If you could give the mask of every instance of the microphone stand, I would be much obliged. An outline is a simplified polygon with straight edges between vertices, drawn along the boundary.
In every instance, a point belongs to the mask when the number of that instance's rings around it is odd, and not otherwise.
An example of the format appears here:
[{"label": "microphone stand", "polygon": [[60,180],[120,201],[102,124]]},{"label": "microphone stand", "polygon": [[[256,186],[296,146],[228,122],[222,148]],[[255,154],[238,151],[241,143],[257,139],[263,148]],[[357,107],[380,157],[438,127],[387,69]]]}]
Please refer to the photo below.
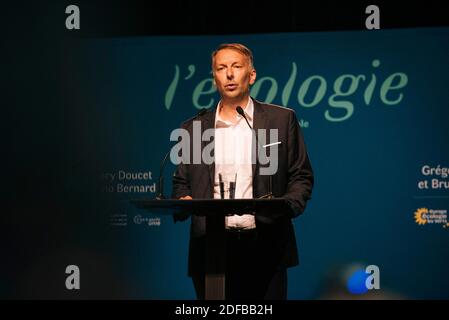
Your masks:
[{"label": "microphone stand", "polygon": [[166,153],[162,162],[161,163],[159,174],[157,190],[156,200],[160,200],[165,199],[164,192],[164,179],[163,174],[166,163],[166,162],[171,151],[171,147],[170,150]]},{"label": "microphone stand", "polygon": [[[163,175],[164,171],[167,161],[169,155],[171,151],[171,147],[168,152],[165,155],[161,163],[160,168],[158,180],[157,191],[156,200],[160,200],[165,199],[164,192],[164,177]],[[207,109],[203,108],[198,113],[192,120],[193,121],[202,117],[207,111]]]}]

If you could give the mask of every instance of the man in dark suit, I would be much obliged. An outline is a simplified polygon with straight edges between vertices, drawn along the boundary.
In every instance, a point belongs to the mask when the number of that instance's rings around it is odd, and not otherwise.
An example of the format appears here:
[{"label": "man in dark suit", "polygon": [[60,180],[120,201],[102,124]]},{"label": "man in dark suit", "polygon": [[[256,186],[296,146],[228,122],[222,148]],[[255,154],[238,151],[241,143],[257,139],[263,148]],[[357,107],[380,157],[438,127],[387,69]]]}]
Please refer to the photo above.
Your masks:
[{"label": "man in dark suit", "polygon": [[[298,265],[298,256],[295,235],[292,220],[303,212],[307,202],[311,197],[313,185],[313,173],[297,118],[293,110],[279,106],[261,103],[250,97],[250,87],[256,80],[256,71],[253,66],[253,56],[248,48],[240,44],[222,44],[212,54],[212,67],[214,83],[222,98],[217,107],[183,123],[182,128],[188,131],[192,140],[194,128],[193,121],[201,121],[201,133],[209,129],[214,129],[214,164],[180,163],[173,177],[173,188],[172,197],[178,199],[206,199],[222,197],[219,186],[223,176],[236,176],[235,198],[256,198],[272,196],[286,199],[289,205],[285,212],[253,213],[244,213],[226,217],[226,298],[231,299],[249,298],[256,299],[287,299],[287,268]],[[193,214],[191,218],[191,234],[189,248],[189,267],[188,274],[192,277],[198,299],[204,299],[205,217]],[[260,129],[275,130],[277,134],[276,141],[269,141],[263,149],[268,152],[270,160],[274,155],[277,161],[275,171],[264,175],[261,161],[245,157],[255,145],[262,146],[263,142],[252,139],[253,135],[249,125],[258,133]],[[245,114],[241,115],[235,109],[240,106]],[[177,216],[175,220],[182,220],[188,217]]]}]

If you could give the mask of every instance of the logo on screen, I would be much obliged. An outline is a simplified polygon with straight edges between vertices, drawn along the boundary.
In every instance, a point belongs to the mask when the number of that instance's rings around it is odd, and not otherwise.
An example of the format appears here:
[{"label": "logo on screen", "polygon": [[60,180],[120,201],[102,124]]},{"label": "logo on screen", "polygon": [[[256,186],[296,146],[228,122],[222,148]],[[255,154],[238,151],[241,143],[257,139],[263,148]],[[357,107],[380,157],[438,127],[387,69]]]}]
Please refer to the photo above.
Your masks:
[{"label": "logo on screen", "polygon": [[415,216],[415,222],[419,225],[423,225],[427,223],[427,220],[425,215],[428,213],[428,209],[426,208],[419,208],[419,209],[415,211],[414,218]]},{"label": "logo on screen", "polygon": [[133,219],[134,223],[139,225],[143,223],[149,226],[160,226],[161,224],[161,219],[158,217],[155,218],[143,217],[140,215],[136,215]]},{"label": "logo on screen", "polygon": [[449,224],[447,220],[447,210],[423,208],[418,208],[414,213],[414,215],[415,223],[421,226],[424,225],[435,224],[439,224],[444,228],[448,228]]},{"label": "logo on screen", "polygon": [[374,265],[370,265],[363,269],[358,269],[351,274],[347,282],[347,287],[350,293],[355,294],[364,294],[370,290],[376,290],[380,289],[380,271],[378,266]]}]

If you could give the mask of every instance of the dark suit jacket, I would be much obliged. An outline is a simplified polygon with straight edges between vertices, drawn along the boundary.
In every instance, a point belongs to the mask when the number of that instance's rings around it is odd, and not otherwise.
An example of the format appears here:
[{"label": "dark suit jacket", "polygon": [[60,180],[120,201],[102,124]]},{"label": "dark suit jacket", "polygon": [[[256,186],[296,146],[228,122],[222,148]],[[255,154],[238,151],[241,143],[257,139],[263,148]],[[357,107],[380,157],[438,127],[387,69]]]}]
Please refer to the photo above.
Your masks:
[{"label": "dark suit jacket", "polygon": [[[278,129],[278,139],[281,143],[278,147],[278,169],[272,178],[272,191],[275,197],[281,197],[287,199],[290,208],[284,212],[274,212],[266,214],[255,213],[259,244],[262,249],[260,254],[266,256],[266,262],[272,264],[277,268],[287,268],[298,264],[298,256],[294,228],[291,220],[302,213],[306,207],[306,203],[311,197],[314,178],[303,137],[294,110],[274,105],[261,103],[254,100],[253,129]],[[189,195],[193,198],[206,199],[213,198],[213,191],[215,171],[215,164],[179,164],[173,176],[173,188],[172,197],[176,199]],[[192,214],[191,219],[191,233],[189,249],[189,275],[203,271],[204,259],[205,217]],[[216,110],[215,108],[201,115],[188,120],[180,126],[187,130],[192,138],[193,120],[201,121],[201,131],[214,127]],[[259,174],[259,164],[254,164],[253,169],[253,198],[258,198],[268,193],[269,178]],[[180,215],[175,217],[175,221],[183,220],[189,217]],[[203,147],[211,142],[202,142]],[[268,141],[265,143],[272,143],[277,141]],[[267,141],[270,135],[267,133]]]}]

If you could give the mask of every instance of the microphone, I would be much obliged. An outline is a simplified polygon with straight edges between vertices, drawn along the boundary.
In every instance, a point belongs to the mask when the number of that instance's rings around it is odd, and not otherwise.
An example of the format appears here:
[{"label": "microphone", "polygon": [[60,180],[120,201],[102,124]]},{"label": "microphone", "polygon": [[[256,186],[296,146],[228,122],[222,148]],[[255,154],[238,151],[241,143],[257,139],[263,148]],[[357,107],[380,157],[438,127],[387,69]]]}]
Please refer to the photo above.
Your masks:
[{"label": "microphone", "polygon": [[[157,192],[156,199],[159,200],[165,199],[164,192],[164,177],[163,175],[164,171],[167,161],[169,155],[171,151],[171,147],[168,152],[165,155],[160,165],[159,178],[158,176]],[[202,108],[192,120],[193,121],[200,118],[207,112],[207,108]]]},{"label": "microphone", "polygon": [[[242,116],[245,120],[250,129],[254,132],[256,140],[256,144],[260,151],[261,150],[262,150],[261,146],[259,144],[257,134],[253,129],[249,122],[248,121],[244,112],[244,111],[241,106],[237,106],[236,109],[237,113]],[[262,198],[266,198],[270,199],[274,198],[274,196],[272,192],[272,175],[269,175],[268,193],[266,195],[259,197]],[[256,152],[257,158],[258,160],[258,152]]]},{"label": "microphone", "polygon": [[[237,113],[243,117],[251,130],[253,130],[252,126],[249,123],[247,119],[245,113],[244,115],[244,111],[241,106],[237,106],[236,109]],[[257,139],[257,134],[256,137]]]}]

